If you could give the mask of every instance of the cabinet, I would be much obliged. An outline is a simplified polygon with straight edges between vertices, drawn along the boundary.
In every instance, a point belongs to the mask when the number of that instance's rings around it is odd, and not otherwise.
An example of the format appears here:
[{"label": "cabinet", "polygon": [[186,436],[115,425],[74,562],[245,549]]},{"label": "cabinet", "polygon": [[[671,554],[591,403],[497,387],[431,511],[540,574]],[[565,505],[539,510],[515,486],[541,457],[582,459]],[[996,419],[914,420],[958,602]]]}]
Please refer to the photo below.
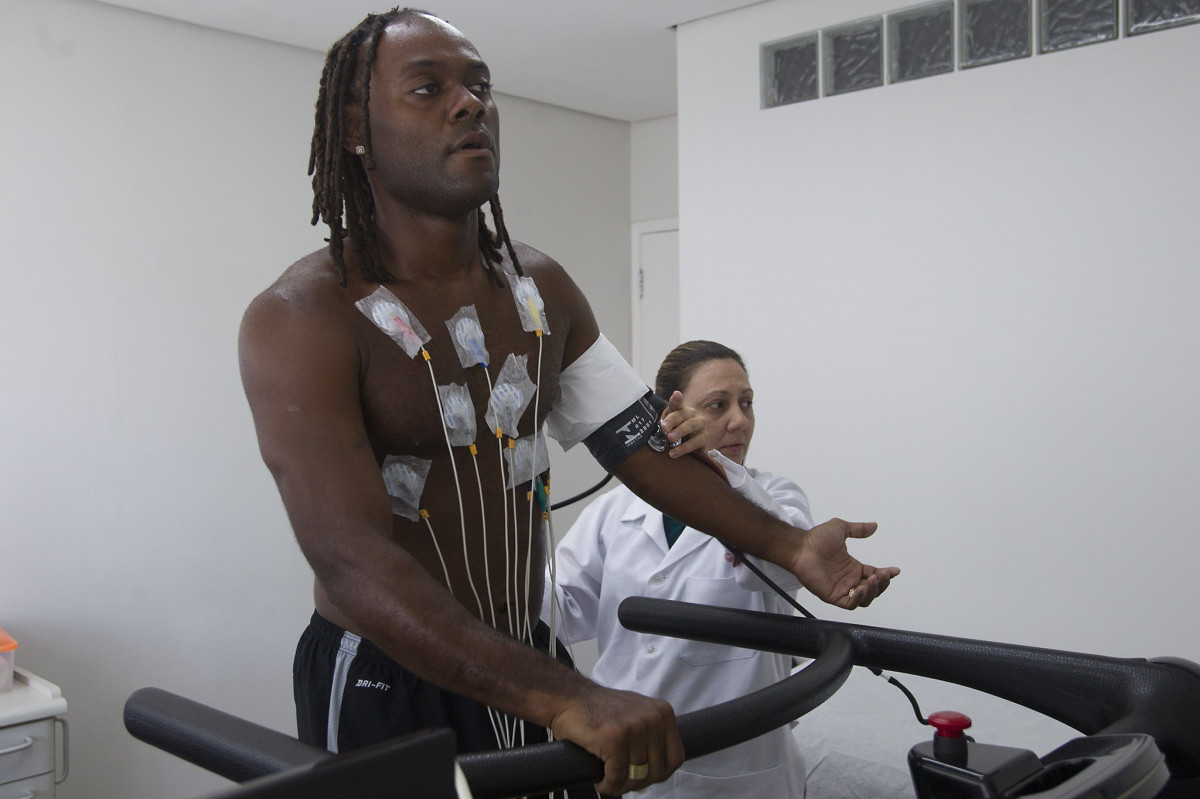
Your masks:
[{"label": "cabinet", "polygon": [[[67,704],[58,687],[18,667],[15,671],[11,690],[0,694],[0,799],[52,799],[55,794],[55,786],[65,780],[68,772],[68,746],[66,720]],[[62,758],[61,774],[58,767],[59,745],[57,735],[60,728],[62,732],[61,746]]]}]

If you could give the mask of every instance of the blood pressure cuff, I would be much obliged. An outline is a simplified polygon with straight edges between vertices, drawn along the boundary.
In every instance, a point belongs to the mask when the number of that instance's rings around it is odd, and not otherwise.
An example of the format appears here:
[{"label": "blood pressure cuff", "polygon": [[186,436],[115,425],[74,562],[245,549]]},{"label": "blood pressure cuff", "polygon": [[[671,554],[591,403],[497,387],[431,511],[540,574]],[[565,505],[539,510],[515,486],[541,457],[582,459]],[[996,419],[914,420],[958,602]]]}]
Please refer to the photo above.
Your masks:
[{"label": "blood pressure cuff", "polygon": [[665,404],[646,388],[645,383],[604,336],[600,335],[589,349],[562,371],[559,380],[559,395],[546,420],[548,432],[567,450],[582,441],[607,471],[614,468],[658,430],[658,414]]},{"label": "blood pressure cuff", "polygon": [[668,404],[649,390],[645,395],[604,424],[584,440],[585,445],[605,471],[611,472],[659,431],[659,416]]}]

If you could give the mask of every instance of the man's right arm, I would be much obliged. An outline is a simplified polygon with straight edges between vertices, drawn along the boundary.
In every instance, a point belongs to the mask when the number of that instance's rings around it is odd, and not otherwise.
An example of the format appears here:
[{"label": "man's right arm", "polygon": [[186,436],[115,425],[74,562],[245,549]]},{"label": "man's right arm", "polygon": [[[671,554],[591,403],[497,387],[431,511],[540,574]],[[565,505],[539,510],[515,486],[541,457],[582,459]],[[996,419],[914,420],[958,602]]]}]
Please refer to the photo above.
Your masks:
[{"label": "man's right arm", "polygon": [[[301,301],[286,301],[268,293],[254,302],[244,318],[238,342],[242,376],[264,460],[274,476],[300,546],[328,599],[362,634],[419,677],[508,713],[552,729],[557,737],[573,741],[605,760],[606,776],[599,789],[615,795],[667,777],[683,759],[673,715],[666,702],[603,689],[551,659],[476,620],[393,538],[390,504],[360,411],[358,343],[333,311]],[[637,781],[628,780],[628,763],[650,763],[650,777]]]}]

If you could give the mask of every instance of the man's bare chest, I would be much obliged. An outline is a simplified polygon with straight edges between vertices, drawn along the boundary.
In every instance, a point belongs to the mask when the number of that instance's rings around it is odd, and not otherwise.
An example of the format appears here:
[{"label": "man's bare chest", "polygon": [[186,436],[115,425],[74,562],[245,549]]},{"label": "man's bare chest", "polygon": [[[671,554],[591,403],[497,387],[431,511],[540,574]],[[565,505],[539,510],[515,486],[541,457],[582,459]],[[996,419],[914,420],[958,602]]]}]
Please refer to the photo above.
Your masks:
[{"label": "man's bare chest", "polygon": [[360,304],[360,348],[363,353],[360,380],[361,403],[368,436],[377,457],[409,455],[430,459],[452,447],[482,446],[498,437],[517,439],[534,433],[534,419],[543,420],[557,391],[564,335],[554,336],[543,304],[532,316],[542,316],[531,326],[531,314],[507,288],[484,292],[463,305],[451,297],[416,296],[389,288]]}]

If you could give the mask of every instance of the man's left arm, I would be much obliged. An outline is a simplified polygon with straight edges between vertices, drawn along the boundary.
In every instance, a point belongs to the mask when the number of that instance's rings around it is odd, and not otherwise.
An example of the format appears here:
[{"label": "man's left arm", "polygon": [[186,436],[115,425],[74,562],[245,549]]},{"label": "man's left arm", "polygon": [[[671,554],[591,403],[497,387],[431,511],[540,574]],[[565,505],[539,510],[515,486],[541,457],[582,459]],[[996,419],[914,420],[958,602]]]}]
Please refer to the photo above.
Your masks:
[{"label": "man's left arm", "polygon": [[826,602],[847,609],[869,605],[900,571],[895,567],[877,568],[851,557],[846,543],[849,538],[865,538],[876,532],[876,523],[854,523],[833,519],[806,531],[786,523],[736,493],[717,473],[695,458],[671,459],[642,446],[613,471],[630,490],[671,517],[712,536],[743,553],[763,558],[788,570],[814,595]]},{"label": "man's left arm", "polygon": [[[743,552],[772,562],[792,572],[804,587],[824,601],[848,609],[869,605],[899,572],[898,567],[877,568],[860,562],[850,555],[845,542],[850,538],[866,538],[876,531],[876,523],[851,523],[835,518],[805,532],[774,517],[735,492],[707,457],[673,457],[643,445],[611,470],[631,491],[668,515]],[[558,264],[542,256],[537,273],[544,296],[566,317],[566,339],[561,363],[564,371],[598,340],[599,329],[587,300]]]},{"label": "man's left arm", "polygon": [[[753,474],[745,467],[732,461],[718,451],[709,453],[715,462],[724,469],[727,481],[738,493],[774,516],[802,530],[810,530],[814,525],[808,498],[801,487],[789,479],[766,473]],[[733,573],[738,585],[746,590],[759,592],[782,590],[792,595],[801,586],[795,575],[771,562],[737,553],[726,552],[726,557],[735,567],[750,561],[754,568],[734,568]]]}]

